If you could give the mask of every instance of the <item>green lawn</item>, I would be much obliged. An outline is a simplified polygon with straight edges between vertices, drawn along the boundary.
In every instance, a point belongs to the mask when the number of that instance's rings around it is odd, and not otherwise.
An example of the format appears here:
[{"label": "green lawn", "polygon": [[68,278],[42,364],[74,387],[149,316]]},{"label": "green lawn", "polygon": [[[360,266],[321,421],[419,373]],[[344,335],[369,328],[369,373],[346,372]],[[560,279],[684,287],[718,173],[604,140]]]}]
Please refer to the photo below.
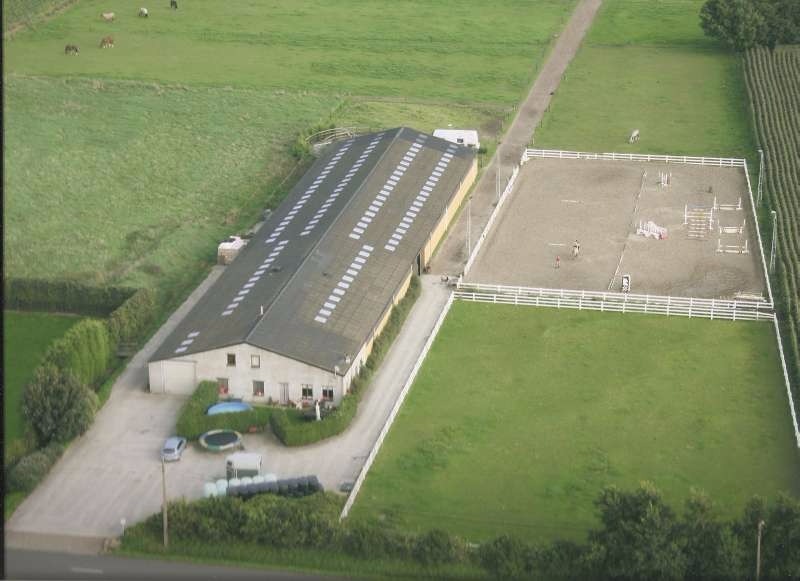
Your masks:
[{"label": "green lawn", "polygon": [[[705,37],[699,25],[699,11],[704,0],[605,0],[583,46],[572,63],[535,137],[536,147],[596,151],[639,152],[742,157],[753,155],[755,148],[740,58]],[[627,138],[636,127],[642,136],[637,144],[627,144]]]},{"label": "green lawn", "polygon": [[[35,368],[49,345],[58,338],[64,335],[69,328],[81,320],[76,316],[47,313],[27,313],[12,311],[4,311],[3,330],[4,345],[3,362],[4,439],[6,444],[24,435],[24,423],[21,412],[21,400],[24,386],[32,377]],[[9,353],[9,349],[13,349],[13,356]]]},{"label": "green lawn", "polygon": [[[185,84],[268,88],[297,91],[439,98],[455,101],[515,103],[524,95],[555,35],[569,16],[576,0],[550,0],[508,1],[456,0],[424,1],[298,0],[291,2],[193,0],[181,3],[178,11],[170,10],[166,1],[149,6],[150,18],[137,18],[138,6],[122,0],[90,0],[77,3],[57,18],[17,35],[6,47],[5,71],[25,74],[136,79]],[[75,58],[64,57],[64,45],[77,44],[82,52]],[[114,50],[99,48],[100,39],[111,33],[115,38]],[[114,23],[103,22],[99,13],[112,11],[117,15]]]},{"label": "green lawn", "polygon": [[455,302],[357,499],[352,517],[381,516],[403,528],[422,531],[438,526],[477,541],[508,532],[529,539],[580,538],[597,522],[592,502],[605,484],[631,488],[644,479],[654,482],[677,509],[695,486],[708,492],[725,518],[739,515],[745,501],[755,493],[773,498],[779,490],[800,494],[800,469],[771,325],[478,304]]}]

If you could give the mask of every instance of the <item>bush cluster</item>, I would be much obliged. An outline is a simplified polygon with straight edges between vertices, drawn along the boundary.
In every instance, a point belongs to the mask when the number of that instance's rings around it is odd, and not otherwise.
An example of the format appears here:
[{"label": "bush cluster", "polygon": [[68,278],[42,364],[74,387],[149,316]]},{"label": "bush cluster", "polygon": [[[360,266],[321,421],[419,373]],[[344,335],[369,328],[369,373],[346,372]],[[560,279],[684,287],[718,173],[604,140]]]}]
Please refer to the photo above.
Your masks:
[{"label": "bush cluster", "polygon": [[44,354],[41,365],[51,365],[63,372],[71,372],[82,383],[97,389],[102,381],[107,376],[114,354],[114,350],[107,326],[103,321],[92,319],[85,319],[70,328],[64,336],[54,341]]},{"label": "bush cluster", "polygon": [[71,313],[104,317],[108,315],[134,294],[134,289],[126,287],[92,285],[73,280],[59,280],[28,278],[10,278],[5,280],[4,308],[14,310],[24,310]]},{"label": "bush cluster", "polygon": [[155,291],[147,288],[143,288],[138,290],[111,313],[107,323],[112,342],[116,345],[123,343],[136,343],[142,338],[157,316],[158,304]]},{"label": "bush cluster", "polygon": [[303,414],[297,410],[283,409],[275,410],[270,419],[272,430],[282,443],[288,446],[299,446],[314,443],[341,433],[349,426],[356,414],[361,397],[368,386],[374,372],[379,366],[400,330],[408,314],[419,296],[420,284],[418,277],[412,276],[411,283],[405,296],[392,311],[388,322],[379,337],[375,340],[371,354],[357,376],[352,380],[349,393],[343,397],[339,406],[323,417],[322,421],[307,421]]},{"label": "bush cluster", "polygon": [[296,159],[302,159],[309,156],[311,153],[311,145],[308,141],[308,137],[318,132],[335,128],[335,123],[331,121],[317,123],[300,132],[291,147],[290,152]]},{"label": "bush cluster", "polygon": [[11,491],[30,492],[42,481],[52,467],[60,457],[64,450],[64,445],[55,442],[26,456],[19,460],[8,473],[8,486]]},{"label": "bush cluster", "polygon": [[[463,541],[437,529],[421,535],[407,534],[391,530],[372,521],[340,522],[341,500],[333,494],[319,492],[302,498],[292,498],[269,494],[258,495],[246,500],[239,497],[214,497],[192,502],[181,500],[169,504],[169,531],[174,538],[202,542],[219,542],[234,538],[241,542],[265,545],[277,548],[310,548],[345,552],[351,556],[368,559],[412,559],[427,566],[463,561],[468,557]],[[162,514],[157,512],[141,525],[153,535],[161,534]]]},{"label": "bush cluster", "polygon": [[24,417],[35,434],[39,446],[45,446],[53,442],[66,442],[75,437],[84,433],[89,427],[99,406],[98,396],[83,384],[68,370],[64,371],[52,365],[40,365],[35,371],[33,379],[26,386],[23,393],[22,409]]},{"label": "bush cluster", "polygon": [[252,410],[242,412],[219,414],[210,416],[206,414],[207,409],[218,401],[217,386],[213,381],[202,381],[184,405],[179,415],[176,426],[176,430],[178,434],[191,440],[195,440],[205,432],[215,429],[231,429],[241,432],[264,431],[270,423],[270,417],[277,410],[271,407],[254,405]]}]

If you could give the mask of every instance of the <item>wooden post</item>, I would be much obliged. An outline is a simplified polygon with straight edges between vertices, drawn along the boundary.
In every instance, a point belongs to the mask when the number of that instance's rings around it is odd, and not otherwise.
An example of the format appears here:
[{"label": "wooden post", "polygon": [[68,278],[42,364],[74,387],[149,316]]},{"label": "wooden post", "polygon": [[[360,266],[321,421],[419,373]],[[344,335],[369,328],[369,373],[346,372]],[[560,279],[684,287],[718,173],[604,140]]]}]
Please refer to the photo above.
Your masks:
[{"label": "wooden post", "polygon": [[757,541],[757,553],[756,576],[756,581],[759,581],[760,575],[760,566],[761,542],[762,530],[766,522],[761,519],[758,524]]},{"label": "wooden post", "polygon": [[163,540],[165,549],[168,549],[168,513],[167,500],[166,477],[165,462],[162,457],[162,500]]}]

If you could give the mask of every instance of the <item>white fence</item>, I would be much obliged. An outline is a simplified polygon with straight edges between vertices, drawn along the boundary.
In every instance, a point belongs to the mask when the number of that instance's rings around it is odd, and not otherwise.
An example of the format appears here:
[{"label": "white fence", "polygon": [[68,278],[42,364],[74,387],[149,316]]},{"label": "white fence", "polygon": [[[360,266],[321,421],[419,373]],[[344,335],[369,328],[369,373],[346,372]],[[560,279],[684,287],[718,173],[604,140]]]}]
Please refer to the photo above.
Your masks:
[{"label": "white fence", "polygon": [[547,158],[601,160],[617,161],[657,162],[666,163],[729,167],[745,167],[745,160],[737,158],[724,158],[663,155],[621,153],[597,153],[570,151],[535,149],[525,149],[524,158]]},{"label": "white fence", "polygon": [[520,165],[515,166],[504,190],[500,196],[496,205],[489,218],[489,219],[475,245],[471,251],[462,273],[464,276],[468,273],[476,258],[500,210],[511,191],[512,190],[519,172]]},{"label": "white fence", "polygon": [[390,413],[361,470],[340,515],[340,520],[346,518],[354,503],[367,474],[379,451],[385,438],[388,433],[421,366],[444,320],[452,305],[455,296],[451,292],[425,344]]},{"label": "white fence", "polygon": [[605,312],[638,313],[734,320],[774,320],[772,301],[722,300],[623,293],[617,292],[602,292],[531,287],[519,287],[461,282],[454,293],[457,299],[480,302],[600,311]]}]

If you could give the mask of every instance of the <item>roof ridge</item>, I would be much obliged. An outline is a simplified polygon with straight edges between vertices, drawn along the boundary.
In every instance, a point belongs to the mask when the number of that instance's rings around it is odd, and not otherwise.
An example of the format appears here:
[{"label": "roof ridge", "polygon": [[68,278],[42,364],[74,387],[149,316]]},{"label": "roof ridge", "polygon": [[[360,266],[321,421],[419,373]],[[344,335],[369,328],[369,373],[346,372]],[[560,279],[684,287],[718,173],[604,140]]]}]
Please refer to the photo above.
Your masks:
[{"label": "roof ridge", "polygon": [[[380,155],[369,171],[363,177],[358,187],[354,189],[353,193],[337,214],[333,218],[330,222],[326,230],[322,233],[306,255],[294,270],[291,276],[287,278],[285,282],[276,294],[271,302],[264,310],[263,314],[261,314],[244,337],[244,341],[249,343],[253,334],[262,323],[278,301],[283,295],[290,284],[298,275],[309,259],[316,251],[325,237],[336,224],[345,211],[353,202],[363,188],[369,178],[397,140],[405,127],[401,127],[385,130],[384,133],[394,132],[392,139]],[[381,132],[379,131],[364,135],[374,135]]]}]

